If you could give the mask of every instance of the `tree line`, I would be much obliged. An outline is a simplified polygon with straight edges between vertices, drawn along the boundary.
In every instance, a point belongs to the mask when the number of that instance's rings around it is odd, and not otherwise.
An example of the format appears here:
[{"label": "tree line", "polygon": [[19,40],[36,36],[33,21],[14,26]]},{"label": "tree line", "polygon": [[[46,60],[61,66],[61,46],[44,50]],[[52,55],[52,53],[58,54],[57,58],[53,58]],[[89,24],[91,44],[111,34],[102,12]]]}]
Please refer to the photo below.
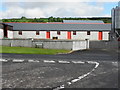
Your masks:
[{"label": "tree line", "polygon": [[39,22],[43,23],[50,22],[63,22],[63,20],[101,20],[105,23],[111,23],[111,18],[109,17],[96,17],[88,18],[74,17],[64,17],[66,18],[54,17],[52,16],[48,18],[27,18],[23,16],[21,18],[17,18],[7,19],[3,19],[0,21],[5,22]]}]

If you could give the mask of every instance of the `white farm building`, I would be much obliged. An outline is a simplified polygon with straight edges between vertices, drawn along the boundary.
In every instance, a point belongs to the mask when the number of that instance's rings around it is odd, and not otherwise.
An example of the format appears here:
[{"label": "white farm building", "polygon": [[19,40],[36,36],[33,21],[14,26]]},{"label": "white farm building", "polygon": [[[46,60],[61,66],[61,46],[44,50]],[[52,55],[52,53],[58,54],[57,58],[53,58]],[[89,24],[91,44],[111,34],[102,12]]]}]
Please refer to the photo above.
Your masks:
[{"label": "white farm building", "polygon": [[60,39],[67,40],[65,39],[78,40],[83,40],[87,39],[96,41],[101,40],[109,40],[110,35],[109,34],[111,30],[111,24],[106,24],[102,22],[98,23],[100,22],[90,22],[89,20],[89,23],[84,22],[80,23],[81,22],[74,23],[76,22],[72,23],[68,22],[60,23],[1,23],[0,26],[0,39],[6,38],[13,39],[27,39],[31,38],[36,39]]}]

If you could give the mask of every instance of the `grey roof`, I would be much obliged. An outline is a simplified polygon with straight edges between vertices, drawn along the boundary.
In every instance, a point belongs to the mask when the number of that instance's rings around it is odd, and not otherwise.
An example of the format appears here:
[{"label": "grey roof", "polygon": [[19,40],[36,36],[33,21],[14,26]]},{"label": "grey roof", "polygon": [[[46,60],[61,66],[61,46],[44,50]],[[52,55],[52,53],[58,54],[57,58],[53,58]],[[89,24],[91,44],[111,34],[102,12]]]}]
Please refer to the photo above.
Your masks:
[{"label": "grey roof", "polygon": [[64,30],[62,31],[67,30],[77,30],[75,31],[79,30],[84,31],[84,30],[88,30],[89,31],[90,30],[99,31],[97,30],[102,31],[107,30],[111,30],[111,24],[50,24],[44,23],[46,24],[42,23],[43,24],[39,23],[6,23],[13,26],[13,30],[52,30],[56,31],[57,30],[62,30],[60,31]]},{"label": "grey roof", "polygon": [[63,23],[105,23],[101,20],[63,20]]}]

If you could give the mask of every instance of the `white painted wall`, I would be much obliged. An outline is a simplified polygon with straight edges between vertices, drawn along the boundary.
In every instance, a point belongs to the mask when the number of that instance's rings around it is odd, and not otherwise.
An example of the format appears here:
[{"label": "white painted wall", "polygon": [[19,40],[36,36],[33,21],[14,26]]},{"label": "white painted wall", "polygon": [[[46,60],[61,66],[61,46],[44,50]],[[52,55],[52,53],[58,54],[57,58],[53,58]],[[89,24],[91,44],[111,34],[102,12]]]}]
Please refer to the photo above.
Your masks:
[{"label": "white painted wall", "polygon": [[74,39],[85,40],[85,38],[87,35],[86,31],[76,31],[76,35],[73,35],[73,30],[71,33],[71,39]]},{"label": "white painted wall", "polygon": [[76,39],[83,40],[87,39],[92,40],[98,40],[98,32],[96,31],[90,31],[90,35],[87,35],[87,31],[76,31],[76,35],[73,35],[73,31],[71,34],[72,34],[72,39]]},{"label": "white painted wall", "polygon": [[39,35],[36,35],[36,31],[22,31],[22,35],[19,35],[19,31],[14,31],[13,36],[15,38],[31,38],[42,39],[46,39],[46,31],[39,31]]},{"label": "white painted wall", "polygon": [[8,38],[13,39],[13,31],[8,30],[7,32],[8,34]]},{"label": "white painted wall", "polygon": [[85,41],[80,40],[82,41],[73,41],[73,48],[71,49],[76,50],[80,50],[87,49],[87,41],[83,40]]},{"label": "white painted wall", "polygon": [[67,31],[60,31],[60,35],[57,35],[57,31],[50,31],[50,39],[53,39],[53,37],[58,37],[58,39],[67,39]]},{"label": "white painted wall", "polygon": [[99,31],[91,31],[90,35],[89,36],[89,40],[98,40],[98,35]]},{"label": "white painted wall", "polygon": [[[99,31],[90,31],[90,35],[87,35],[87,31],[76,31],[76,35],[73,35],[73,31],[71,31],[71,39],[76,40],[83,40],[87,39],[91,40],[95,41],[93,40],[98,40],[98,37]],[[39,35],[36,35],[36,31],[22,31],[22,35],[19,35],[19,31],[14,31],[13,33],[13,37],[16,38],[29,38],[42,39],[46,39],[46,32],[48,31],[39,31]],[[53,39],[53,37],[58,37],[58,39],[67,39],[67,31],[60,31],[60,35],[57,35],[57,31],[50,31],[50,39]],[[108,35],[109,31],[104,31],[103,34],[103,40],[109,40],[109,33]],[[12,38],[12,32],[9,31],[8,33],[9,33],[8,37],[11,38]]]},{"label": "white painted wall", "polygon": [[3,33],[3,29],[0,29],[0,39],[2,39],[4,35]]},{"label": "white painted wall", "polygon": [[102,38],[104,39],[102,40],[109,40],[109,32],[107,31],[105,32],[104,30],[103,34]]},{"label": "white painted wall", "polygon": [[[71,32],[72,38],[73,39],[74,39],[78,40],[76,39],[83,40],[87,39],[92,40],[94,41],[95,39],[95,41],[98,40],[98,35],[99,37],[98,33],[99,35],[99,31],[90,31],[90,35],[87,35],[87,31],[76,31],[76,35],[73,35],[73,31]],[[103,38],[103,40],[109,40],[109,33],[108,35],[109,31],[104,31],[102,32]]]}]

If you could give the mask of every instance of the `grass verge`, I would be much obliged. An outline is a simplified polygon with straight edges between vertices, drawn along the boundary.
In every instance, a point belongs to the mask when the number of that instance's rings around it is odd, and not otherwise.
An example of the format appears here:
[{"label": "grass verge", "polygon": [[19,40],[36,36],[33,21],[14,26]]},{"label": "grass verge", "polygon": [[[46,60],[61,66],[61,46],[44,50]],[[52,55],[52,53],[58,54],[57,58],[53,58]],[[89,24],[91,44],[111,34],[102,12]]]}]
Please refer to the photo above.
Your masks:
[{"label": "grass verge", "polygon": [[70,52],[70,50],[66,50],[52,49],[46,49],[36,48],[22,47],[12,47],[4,46],[0,46],[0,53],[10,53],[23,54],[47,54],[52,55],[60,53],[66,53]]}]

